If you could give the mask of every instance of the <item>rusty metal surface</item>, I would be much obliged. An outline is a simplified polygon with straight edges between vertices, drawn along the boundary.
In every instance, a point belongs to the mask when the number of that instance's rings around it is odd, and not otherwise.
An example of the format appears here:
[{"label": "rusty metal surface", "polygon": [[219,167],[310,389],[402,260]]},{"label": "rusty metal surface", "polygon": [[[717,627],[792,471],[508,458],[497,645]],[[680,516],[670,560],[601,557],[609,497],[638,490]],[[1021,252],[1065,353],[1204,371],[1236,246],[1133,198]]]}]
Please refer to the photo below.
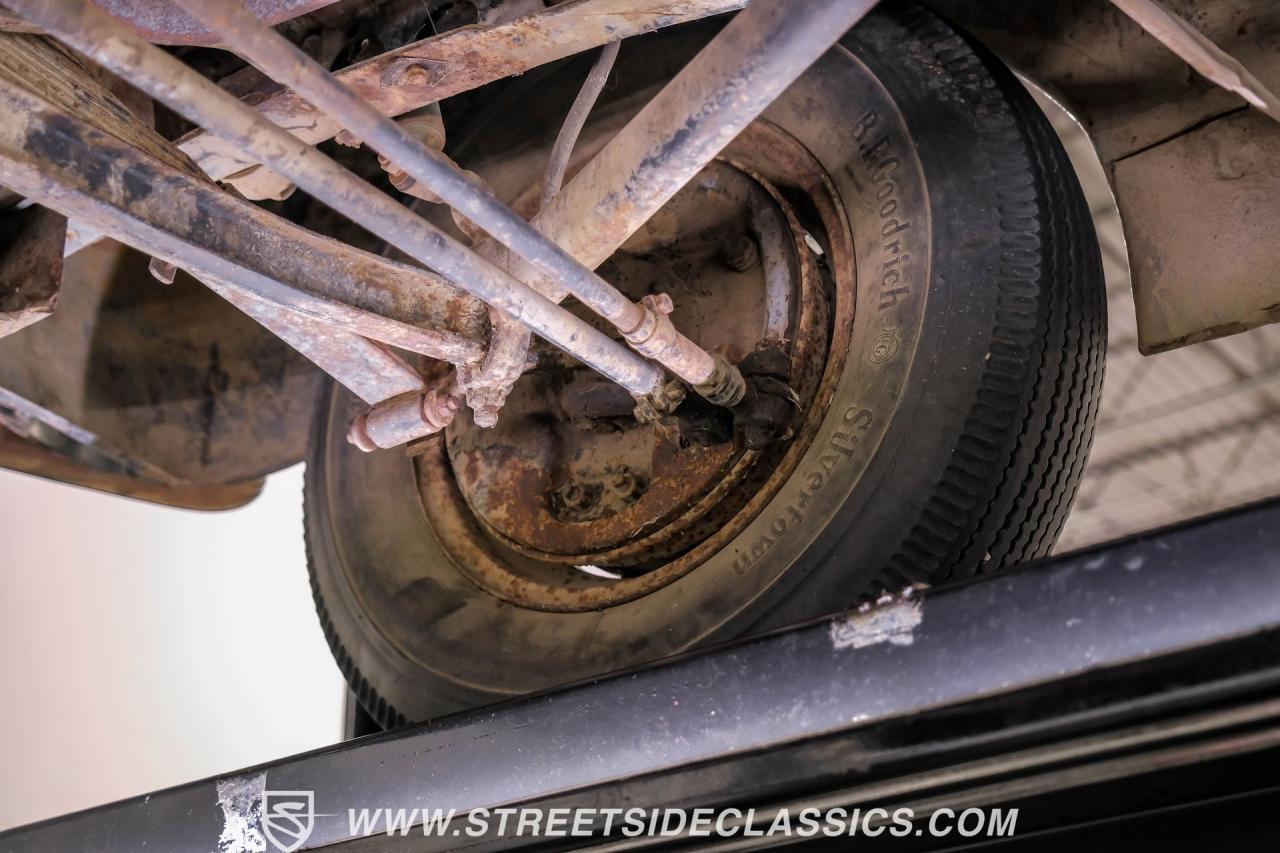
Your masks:
[{"label": "rusty metal surface", "polygon": [[534,219],[535,225],[588,267],[598,265],[724,148],[800,74],[876,4],[874,0],[804,0],[800,2],[759,2],[740,14],[607,144]]},{"label": "rusty metal surface", "polygon": [[354,419],[348,434],[349,442],[365,452],[395,448],[424,437],[438,433],[451,424],[463,401],[456,391],[456,377],[451,375],[428,390],[416,390],[382,402]]},{"label": "rusty metal surface", "polygon": [[1237,60],[1184,20],[1172,14],[1155,0],[1111,0],[1115,5],[1143,27],[1146,31],[1185,61],[1198,72],[1219,86],[1238,95],[1250,104],[1276,120],[1280,120],[1280,99]]},{"label": "rusty metal surface", "polygon": [[[395,116],[460,93],[609,42],[672,25],[741,8],[746,0],[569,0],[540,13],[503,24],[459,28],[401,47],[336,72],[337,78],[386,116]],[[287,91],[273,94],[255,106],[266,118],[288,129],[301,140],[314,144],[334,137],[343,126],[295,94]],[[213,179],[222,180],[254,166],[256,162],[214,135],[198,129],[178,143]],[[270,197],[280,180],[265,179],[266,196],[256,196],[253,182],[232,181],[250,197]]]},{"label": "rusty metal surface", "polygon": [[[1083,120],[1105,165],[1179,134],[1209,118],[1244,106],[1242,99],[1189,70],[1184,62],[1107,0],[1053,0],[1032,4],[1017,0],[935,0],[933,5],[1066,103]],[[1280,4],[1245,0],[1163,0],[1163,5],[1241,63],[1266,86],[1280,89]]]},{"label": "rusty metal surface", "polygon": [[0,31],[5,32],[28,34],[35,34],[40,32],[39,28],[33,24],[27,22],[21,18],[0,8]]},{"label": "rusty metal surface", "polygon": [[[136,90],[96,68],[87,66],[48,37],[0,32],[0,78],[53,104],[66,112],[192,176],[204,180],[204,176],[190,158],[153,130],[150,98],[138,97]],[[103,236],[83,223],[71,223],[65,233],[66,255]],[[20,195],[0,186],[0,208],[21,199]]]},{"label": "rusty metal surface", "polygon": [[121,141],[136,146],[146,153],[194,177],[205,178],[200,170],[188,157],[136,116],[118,95],[114,93],[102,79],[100,70],[88,68],[59,45],[46,37],[0,33],[0,78],[58,107],[69,115],[83,120]]},{"label": "rusty metal surface", "polygon": [[307,231],[204,182],[199,181],[77,121],[32,96],[0,84],[7,120],[0,124],[0,181],[79,221],[104,228],[150,254],[249,289],[275,305],[323,319],[346,330],[427,355],[466,362],[482,352],[476,338],[484,324],[483,308],[447,285],[414,269],[356,250]]},{"label": "rusty metal surface", "polygon": [[158,483],[226,483],[253,479],[300,461],[325,376],[294,350],[190,277],[180,274],[172,286],[160,287],[147,273],[147,257],[106,240],[68,259],[57,311],[51,317],[0,340],[0,405],[20,411],[70,437],[125,461],[134,474]]},{"label": "rusty metal surface", "polygon": [[[507,544],[531,555],[610,566],[622,557],[611,552],[643,538],[646,546],[628,550],[655,559],[663,548],[679,552],[684,531],[671,523],[718,484],[727,493],[752,466],[740,463],[744,451],[733,446],[730,419],[703,410],[680,426],[640,424],[631,416],[631,406],[600,389],[596,393],[606,412],[602,420],[584,416],[592,401],[572,399],[575,389],[592,388],[592,376],[547,352],[515,388],[496,427],[478,430],[466,417],[448,431],[449,461],[462,494],[477,517]],[[674,296],[676,322],[705,346],[740,361],[770,335],[765,278],[760,270],[739,273],[725,266],[720,249],[727,238],[750,230],[750,208],[776,204],[768,192],[742,171],[714,162],[686,189],[661,210],[601,270],[632,299],[660,287]],[[791,240],[787,287],[800,290],[795,240]],[[541,194],[542,174],[530,175],[532,194]],[[724,294],[733,293],[734,311],[722,311]]]},{"label": "rusty metal surface", "polygon": [[[532,220],[533,227],[588,269],[600,264],[723,149],[818,57],[875,5],[876,0],[757,4],[740,13],[571,180]],[[711,359],[665,319],[667,313],[661,294],[655,294],[643,305],[645,314],[615,319],[626,340],[638,351],[661,362],[709,400],[731,405],[741,401],[744,384],[738,369],[722,360]],[[537,268],[520,258],[512,258],[514,274],[558,302],[571,293],[582,298],[568,282],[544,277]],[[505,338],[505,330],[495,329],[495,346]]]},{"label": "rusty metal surface", "polygon": [[[875,5],[876,0],[805,1],[793,3],[761,2],[740,13],[533,217],[532,225],[588,268],[599,265],[724,148],[820,55]],[[716,372],[717,364],[684,364],[681,353],[690,349],[673,329],[664,329],[658,312],[651,308],[638,325],[621,326],[628,341],[648,355],[663,354],[678,376],[700,371],[706,380],[722,379],[716,386],[694,385],[710,399],[740,399],[741,374]],[[516,261],[516,274],[556,300],[563,299],[569,290],[561,283],[541,278],[536,269]]]},{"label": "rusty metal surface", "polygon": [[[521,321],[548,340],[639,395],[645,395],[659,383],[661,371],[465,247],[315,149],[299,141],[199,75],[167,53],[143,41],[83,0],[10,2],[19,10],[120,76],[153,95],[190,120],[216,130],[310,194],[423,263],[434,268],[479,299]],[[203,264],[205,272],[212,271],[209,258]]]},{"label": "rusty metal surface", "polygon": [[[550,240],[482,186],[478,186],[460,168],[405,127],[383,115],[280,34],[261,24],[232,0],[176,0],[200,20],[223,35],[247,60],[342,123],[347,130],[490,235],[521,261],[525,261],[616,327],[631,346],[698,388],[719,377],[707,393],[708,398],[732,406],[742,395],[723,392],[721,384],[737,390],[742,382],[732,365],[718,365],[711,355],[676,330],[669,318],[670,300],[654,294],[638,305]],[[602,366],[570,348],[573,353],[596,368]]]},{"label": "rusty metal surface", "polygon": [[1280,257],[1280,126],[1260,112],[1244,111],[1212,122],[1161,145],[1120,161],[1114,167],[1113,177],[1130,256],[1140,347],[1144,353],[1158,352],[1280,321],[1280,278],[1275,273]]},{"label": "rusty metal surface", "polygon": [[258,496],[265,482],[261,478],[228,483],[176,484],[161,483],[131,474],[100,470],[14,434],[0,424],[0,467],[30,475],[122,496],[179,508],[210,511],[232,509],[247,504]]},{"label": "rusty metal surface", "polygon": [[417,371],[385,346],[334,326],[326,321],[298,312],[286,311],[246,291],[206,275],[201,282],[244,312],[368,403],[374,404],[423,388],[423,382]]},{"label": "rusty metal surface", "polygon": [[61,283],[66,226],[66,217],[44,208],[35,207],[22,210],[0,211],[0,339],[52,314],[55,307]]},{"label": "rusty metal surface", "polygon": [[[371,403],[422,386],[415,372],[383,347],[361,338],[352,329],[383,334],[394,342],[430,355],[463,360],[478,358],[481,345],[452,332],[433,332],[282,286],[280,270],[293,267],[293,274],[327,288],[344,287],[377,300],[378,269],[390,269],[412,280],[421,274],[374,256],[355,252],[271,217],[215,187],[147,157],[139,151],[61,114],[56,108],[3,84],[0,90],[9,109],[1,134],[13,132],[0,143],[0,176],[25,193],[76,214],[81,221],[108,224],[115,221],[126,234],[151,233],[138,241],[143,248],[188,266],[197,259],[183,239],[206,240],[205,255],[216,259],[205,272],[206,282],[349,385]],[[206,446],[193,453],[188,440],[197,430],[185,429],[173,436],[186,446],[191,458],[165,458],[158,466],[174,479],[225,479],[241,470],[233,465],[206,471],[213,458]],[[87,413],[75,410],[72,398],[49,398],[38,377],[28,373],[6,380],[3,386],[40,410],[52,411],[80,426],[93,421]],[[243,451],[254,466],[276,466],[281,456],[296,460],[306,428],[283,418],[296,433]],[[384,290],[382,302],[415,302],[454,321],[467,317],[449,288],[445,304],[436,304],[420,288],[397,295]],[[121,450],[125,457],[144,460],[163,455],[146,443]],[[257,268],[276,269],[274,280],[234,265],[247,257]],[[259,286],[267,299],[229,285],[229,280]],[[73,394],[80,390],[73,380],[57,386]],[[56,178],[41,170],[51,165],[64,167]],[[36,367],[25,357],[14,362],[15,369]],[[244,227],[257,221],[269,224],[257,233]],[[154,437],[143,430],[138,439]],[[254,455],[265,450],[266,460]]]},{"label": "rusty metal surface", "polygon": [[[806,449],[842,367],[852,310],[852,248],[841,209],[821,168],[792,137],[764,121],[757,121],[701,176],[644,225],[602,268],[629,293],[641,293],[659,281],[685,280],[675,309],[704,344],[732,340],[731,356],[778,331],[769,318],[770,286],[762,265],[741,273],[725,264],[722,249],[727,236],[754,232],[755,214],[766,206],[778,212],[788,236],[789,287],[804,283],[794,295],[785,338],[791,349],[794,384],[805,414],[791,438],[758,453],[695,438],[712,424],[681,412],[655,427],[610,428],[610,410],[620,402],[582,392],[581,378],[544,358],[519,386],[498,430],[479,435],[463,418],[416,457],[424,509],[457,564],[472,580],[501,598],[526,607],[557,611],[592,610],[644,595],[684,575],[732,539],[787,478]],[[502,169],[501,189],[515,197],[527,185],[518,207],[536,203],[544,159],[531,156],[518,171],[508,162]],[[820,233],[840,281],[824,283],[803,233]],[[814,218],[801,227],[775,184],[812,201]],[[616,126],[603,120],[596,136],[583,138],[584,157],[596,151]],[[604,581],[573,566],[599,566],[626,577]],[[587,410],[566,409],[565,387]],[[724,292],[733,293],[735,312],[723,312]],[[597,550],[570,554],[565,542]],[[732,228],[712,228],[731,211]],[[828,327],[836,346],[826,353]]]},{"label": "rusty metal surface", "polygon": [[[176,45],[215,45],[218,41],[216,35],[205,28],[169,0],[95,0],[96,4],[115,17],[123,21],[144,38],[161,44]],[[243,0],[246,6],[260,19],[269,24],[274,25],[331,5],[338,0]],[[37,32],[39,27],[0,9],[0,30],[20,32]]]}]

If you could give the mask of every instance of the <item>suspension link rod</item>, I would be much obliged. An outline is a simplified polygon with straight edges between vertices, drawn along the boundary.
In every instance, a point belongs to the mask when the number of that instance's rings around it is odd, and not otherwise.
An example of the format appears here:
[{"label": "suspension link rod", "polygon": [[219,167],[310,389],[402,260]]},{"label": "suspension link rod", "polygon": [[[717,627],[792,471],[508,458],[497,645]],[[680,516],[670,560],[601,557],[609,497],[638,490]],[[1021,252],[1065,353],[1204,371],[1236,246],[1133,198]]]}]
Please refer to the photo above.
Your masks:
[{"label": "suspension link rod", "polygon": [[[507,77],[518,76],[537,67],[620,39],[742,8],[746,0],[567,0],[504,24],[462,26],[389,51],[336,71],[340,79],[386,116],[400,115]],[[198,128],[176,143],[213,179],[227,180],[252,199],[272,198],[283,188],[281,182],[218,138]],[[255,110],[313,146],[331,138],[343,129],[341,125],[292,91],[281,90],[256,103]]]},{"label": "suspension link rod", "polygon": [[1183,18],[1172,13],[1156,0],[1112,0],[1113,4],[1194,69],[1215,84],[1239,96],[1251,105],[1276,121],[1280,121],[1280,98],[1237,60]]},{"label": "suspension link rod", "polygon": [[[197,274],[213,276],[254,295],[264,306],[317,320],[339,329],[456,364],[469,364],[482,356],[483,346],[466,332],[479,336],[484,328],[476,321],[457,323],[464,333],[418,327],[417,323],[427,318],[415,301],[398,296],[396,288],[413,279],[414,270],[334,243],[286,222],[101,131],[13,84],[0,81],[0,183],[47,207],[110,232],[123,242]],[[468,307],[457,300],[448,300],[465,316]],[[252,235],[242,240],[237,228]]]},{"label": "suspension link rod", "polygon": [[[879,0],[755,0],[731,20],[531,221],[534,226],[584,265],[593,268],[603,262],[697,174],[817,59],[874,7]],[[551,295],[562,300],[563,289]]]},{"label": "suspension link rod", "polygon": [[468,292],[532,328],[539,335],[641,397],[660,386],[661,370],[472,252],[391,198],[271,122],[167,53],[145,41],[85,0],[7,0],[9,7],[188,118],[227,140],[327,205],[456,283]]},{"label": "suspension link rod", "polygon": [[[576,176],[533,217],[531,224],[584,265],[593,269],[603,262],[695,176],[800,75],[876,5],[877,0],[755,0],[731,20]],[[552,278],[540,278],[537,270],[513,258],[512,273],[560,302],[568,291]],[[500,340],[495,344],[522,354],[525,340]]]},{"label": "suspension link rod", "polygon": [[741,382],[732,366],[717,364],[717,359],[683,335],[649,305],[635,303],[538,231],[486,188],[470,180],[457,165],[379,111],[277,31],[263,25],[239,0],[176,0],[190,15],[223,36],[225,43],[252,64],[343,124],[345,128],[429,190],[613,325],[634,347],[697,388],[726,372],[732,393],[715,387],[708,396],[732,406],[741,398]]},{"label": "suspension link rod", "polygon": [[[371,332],[402,348],[465,365],[483,353],[479,343],[453,333],[422,329],[293,288],[259,269],[254,256],[237,243],[218,242],[219,225],[239,224],[214,205],[201,204],[200,191],[231,199],[225,193],[62,112],[60,108],[0,80],[0,181],[43,205],[111,232],[122,242],[155,257],[181,264],[188,272],[286,341],[371,405],[424,387],[420,375],[387,348],[362,336]],[[269,233],[262,240],[273,247],[287,246],[285,268],[322,275],[309,245],[273,240]],[[192,220],[193,206],[200,218]]]},{"label": "suspension link rod", "polygon": [[425,389],[425,384],[417,371],[387,347],[309,315],[284,310],[244,289],[198,271],[192,274],[202,283],[234,305],[303,355],[371,406]]}]

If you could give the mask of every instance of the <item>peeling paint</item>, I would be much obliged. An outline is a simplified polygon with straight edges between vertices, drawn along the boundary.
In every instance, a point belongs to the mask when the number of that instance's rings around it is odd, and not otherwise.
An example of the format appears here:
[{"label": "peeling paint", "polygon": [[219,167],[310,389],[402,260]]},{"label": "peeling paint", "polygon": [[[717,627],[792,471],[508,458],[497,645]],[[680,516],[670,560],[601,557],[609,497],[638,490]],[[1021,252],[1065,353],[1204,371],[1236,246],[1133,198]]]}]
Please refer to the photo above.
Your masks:
[{"label": "peeling paint", "polygon": [[217,853],[263,853],[266,849],[266,842],[261,830],[261,816],[263,797],[266,785],[266,773],[262,772],[216,781],[218,803],[223,813],[223,828],[218,840]]},{"label": "peeling paint", "polygon": [[896,645],[910,645],[913,641],[913,631],[922,621],[922,601],[911,597],[909,589],[898,596],[884,596],[873,605],[866,605],[855,613],[838,618],[831,623],[830,634],[833,647],[838,650],[849,648],[857,649],[886,642]]}]

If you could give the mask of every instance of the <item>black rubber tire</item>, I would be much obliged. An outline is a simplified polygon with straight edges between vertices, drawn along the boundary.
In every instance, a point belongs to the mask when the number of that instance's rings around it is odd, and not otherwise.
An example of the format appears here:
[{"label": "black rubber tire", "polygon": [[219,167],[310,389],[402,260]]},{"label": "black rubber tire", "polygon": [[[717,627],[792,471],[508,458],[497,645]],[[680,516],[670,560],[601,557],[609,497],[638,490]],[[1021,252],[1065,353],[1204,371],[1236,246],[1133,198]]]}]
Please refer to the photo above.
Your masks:
[{"label": "black rubber tire", "polygon": [[[306,522],[313,586],[322,626],[342,670],[375,720],[389,726],[639,663],[695,646],[835,611],[886,589],[939,583],[1044,557],[1062,529],[1085,463],[1099,403],[1105,344],[1104,290],[1096,236],[1074,172],[1048,123],[1014,76],[983,47],[918,5],[893,3],[876,10],[766,115],[803,138],[832,174],[854,229],[858,256],[857,307],[847,363],[817,439],[792,478],[738,539],[677,582],[635,601],[587,615],[524,611],[450,576],[418,508],[410,508],[404,454],[358,454],[344,443],[350,398],[335,390],[320,415],[307,466]],[[655,34],[644,44],[656,45],[708,38],[707,30]],[[895,277],[887,261],[906,255],[912,258]]]}]

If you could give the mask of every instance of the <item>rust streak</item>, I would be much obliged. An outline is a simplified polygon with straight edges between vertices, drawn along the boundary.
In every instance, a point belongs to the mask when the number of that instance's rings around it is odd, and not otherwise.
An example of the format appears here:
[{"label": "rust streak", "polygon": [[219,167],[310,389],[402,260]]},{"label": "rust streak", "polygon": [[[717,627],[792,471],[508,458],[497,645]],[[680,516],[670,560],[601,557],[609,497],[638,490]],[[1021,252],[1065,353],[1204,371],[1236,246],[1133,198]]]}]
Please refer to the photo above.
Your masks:
[{"label": "rust streak", "polygon": [[[500,25],[463,27],[394,50],[339,71],[335,76],[358,92],[386,116],[396,116],[468,90],[619,39],[741,8],[746,0],[572,0],[541,13]],[[198,129],[179,142],[179,147],[197,161],[214,180],[223,180],[256,164],[216,137]],[[286,90],[270,96],[256,106],[263,116],[284,127],[294,125],[299,116],[315,112],[305,100]],[[312,145],[333,137],[343,128],[327,115],[319,114],[312,126],[290,131]],[[269,174],[234,182],[249,198],[272,198],[281,180]],[[421,63],[433,63],[423,75]]]}]

